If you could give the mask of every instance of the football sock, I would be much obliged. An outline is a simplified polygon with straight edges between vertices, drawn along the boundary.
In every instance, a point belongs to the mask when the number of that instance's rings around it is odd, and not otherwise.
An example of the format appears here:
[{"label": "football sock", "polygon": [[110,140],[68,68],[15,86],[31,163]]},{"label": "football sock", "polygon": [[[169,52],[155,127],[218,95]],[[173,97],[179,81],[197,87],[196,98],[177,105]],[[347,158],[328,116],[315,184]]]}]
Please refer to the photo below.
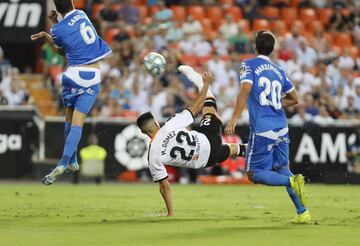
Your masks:
[{"label": "football sock", "polygon": [[[65,141],[71,129],[71,123],[66,121],[65,124],[64,133]],[[72,164],[76,162],[77,162],[77,150],[75,150],[75,151],[72,155],[69,161],[70,164]]]},{"label": "football sock", "polygon": [[205,99],[204,106],[205,107],[214,107],[217,111],[217,106],[216,101],[214,97],[208,97]]},{"label": "football sock", "polygon": [[[296,208],[298,214],[300,214],[306,211],[306,209],[301,203],[299,198],[292,189],[291,187],[286,187],[288,193]],[[293,176],[292,172],[286,167],[283,168],[277,171],[279,173],[291,177],[289,176]]]},{"label": "football sock", "polygon": [[82,131],[82,127],[78,126],[75,126],[71,127],[70,131],[65,141],[65,144],[63,154],[59,164],[60,165],[66,166],[69,162],[71,157],[75,152],[77,148],[79,142],[81,138]]},{"label": "football sock", "polygon": [[265,171],[261,171],[254,173],[252,178],[254,182],[254,183],[258,183],[267,185],[272,186],[286,186],[290,187],[290,182],[289,177],[278,173],[277,172],[264,170]]},{"label": "football sock", "polygon": [[242,144],[241,144],[236,145],[238,146],[238,151],[237,156],[240,157],[245,157],[246,151],[246,145]]}]

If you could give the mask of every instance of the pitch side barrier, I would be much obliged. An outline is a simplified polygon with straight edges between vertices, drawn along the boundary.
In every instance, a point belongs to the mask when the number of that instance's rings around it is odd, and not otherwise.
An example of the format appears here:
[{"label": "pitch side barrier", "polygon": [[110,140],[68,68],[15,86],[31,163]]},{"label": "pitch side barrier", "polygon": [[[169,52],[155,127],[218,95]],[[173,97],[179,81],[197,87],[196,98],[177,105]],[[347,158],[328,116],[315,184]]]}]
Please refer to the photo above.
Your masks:
[{"label": "pitch side barrier", "polygon": [[[357,164],[347,158],[347,153],[350,148],[358,145],[360,148],[360,135],[357,131],[359,124],[340,121],[331,126],[321,127],[314,124],[296,125],[290,125],[290,157],[291,169],[295,172],[302,172],[311,182],[334,183],[360,183],[360,168],[355,166]],[[149,139],[141,133],[134,123],[135,122],[119,119],[99,119],[89,119],[84,127],[83,137],[80,143],[80,149],[86,145],[87,137],[89,134],[94,133],[98,136],[99,144],[107,150],[108,154],[106,161],[106,169],[105,171],[107,178],[115,178],[122,172],[128,170],[133,170],[140,174],[147,171],[147,151]],[[45,151],[44,155],[46,159],[53,159],[55,163],[61,154],[63,146],[63,118],[46,118],[44,126],[44,141]],[[240,136],[243,142],[247,142],[249,131],[247,125],[239,125],[236,129],[236,133]],[[193,126],[196,130],[197,125]]]},{"label": "pitch side barrier", "polygon": [[[40,118],[36,108],[31,106],[22,106],[18,107],[0,106],[0,178],[31,178],[38,164],[55,164],[62,153],[63,144],[63,117]],[[290,159],[291,167],[294,172],[302,172],[311,182],[334,183],[360,183],[360,167],[358,162],[349,158],[347,154],[350,149],[356,149],[360,144],[359,124],[351,124],[347,122],[337,122],[333,126],[320,127],[313,124],[300,125],[290,125]],[[133,122],[122,119],[105,119],[98,118],[87,120],[79,148],[86,146],[88,137],[92,132],[98,136],[99,144],[106,149],[108,153],[105,170],[107,179],[113,179],[126,170],[133,170],[141,174],[147,173],[147,151],[149,139],[141,133]],[[249,131],[247,125],[240,125],[235,129],[243,141],[247,141]],[[198,127],[195,123],[194,128]]]}]

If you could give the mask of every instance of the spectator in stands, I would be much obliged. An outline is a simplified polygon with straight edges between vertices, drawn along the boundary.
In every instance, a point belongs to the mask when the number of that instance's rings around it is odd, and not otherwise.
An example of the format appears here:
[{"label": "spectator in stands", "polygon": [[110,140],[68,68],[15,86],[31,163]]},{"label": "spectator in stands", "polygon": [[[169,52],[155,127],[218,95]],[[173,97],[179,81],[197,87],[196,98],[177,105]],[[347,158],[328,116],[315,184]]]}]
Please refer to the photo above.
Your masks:
[{"label": "spectator in stands", "polygon": [[347,102],[347,97],[344,93],[344,88],[340,86],[337,89],[337,91],[334,97],[334,103],[337,108],[341,111],[344,111],[346,109],[348,101]]},{"label": "spectator in stands", "polygon": [[333,118],[330,117],[326,108],[324,105],[321,105],[319,109],[319,114],[315,116],[314,115],[313,121],[314,123],[319,125],[322,126],[326,126],[334,123],[334,122]]},{"label": "spectator in stands", "polygon": [[329,22],[329,30],[332,32],[342,31],[346,31],[348,28],[348,20],[346,16],[342,13],[342,8],[338,5],[336,5],[334,14],[330,17]]},{"label": "spectator in stands", "polygon": [[224,77],[227,77],[227,72],[226,63],[222,60],[221,60],[219,55],[217,53],[213,53],[213,58],[208,61],[207,66],[208,70],[213,73],[214,77],[214,81],[212,85],[212,91],[214,91],[216,95],[219,91],[219,89],[222,85],[226,85],[224,79]]},{"label": "spectator in stands", "polygon": [[224,34],[219,34],[217,38],[217,39],[214,40],[213,44],[214,48],[219,55],[224,56],[226,56],[230,53],[228,51],[230,47],[230,44],[228,40],[226,39]]},{"label": "spectator in stands", "polygon": [[311,93],[307,93],[306,95],[305,93],[304,100],[305,112],[313,116],[315,116],[319,114],[319,110],[316,105],[316,103]]},{"label": "spectator in stands", "polygon": [[232,16],[230,15],[226,15],[225,18],[225,20],[221,25],[219,30],[222,35],[227,39],[228,39],[236,35],[238,31],[238,29],[237,25],[233,20]]},{"label": "spectator in stands", "polygon": [[8,101],[5,96],[4,96],[2,91],[0,89],[0,105],[8,105]]},{"label": "spectator in stands", "polygon": [[189,16],[187,16],[186,20],[183,25],[183,29],[185,36],[188,35],[189,40],[193,42],[196,42],[202,39],[202,33],[203,29],[199,21],[194,19],[190,14]]},{"label": "spectator in stands", "polygon": [[106,30],[110,27],[114,27],[118,18],[118,13],[112,8],[112,4],[110,0],[104,0],[103,3],[104,7],[99,11],[97,15],[97,19],[99,22],[101,35],[105,36],[104,35],[106,34]]},{"label": "spectator in stands", "polygon": [[148,94],[147,90],[141,88],[140,83],[140,76],[141,75],[137,74],[132,85],[132,96],[130,100],[130,106],[131,110],[141,113],[145,112],[149,110],[148,101]]},{"label": "spectator in stands", "polygon": [[166,36],[167,41],[170,42],[177,42],[183,39],[184,35],[184,32],[182,28],[182,23],[179,21],[175,21],[173,26],[168,29]]},{"label": "spectator in stands", "polygon": [[179,109],[176,108],[175,101],[175,95],[173,93],[169,92],[167,94],[166,101],[166,105],[162,107],[161,111],[163,119],[164,118],[168,118],[175,114]]},{"label": "spectator in stands", "polygon": [[[1,91],[5,92],[10,90],[11,88],[11,83],[14,81],[20,81],[20,77],[19,76],[20,74],[19,69],[14,67],[15,68],[11,68],[10,73],[5,77],[1,80],[0,89]],[[21,82],[18,84],[21,85]]]},{"label": "spectator in stands", "polygon": [[159,52],[163,49],[168,45],[167,34],[168,31],[167,26],[166,24],[160,24],[158,33],[154,36],[153,41],[154,49],[158,52]]},{"label": "spectator in stands", "polygon": [[65,65],[65,58],[53,50],[53,48],[47,43],[46,43],[41,47],[42,51],[43,65],[43,69],[45,77],[45,82],[49,83],[48,84],[48,85],[52,85],[55,81],[52,80],[56,79],[51,77],[55,75],[56,74],[51,74],[51,68],[53,67],[57,67],[59,68],[59,72],[63,71],[63,69]]},{"label": "spectator in stands", "polygon": [[347,106],[343,112],[343,119],[359,119],[359,112],[355,107],[354,102],[354,98],[352,96],[348,96],[347,99]]},{"label": "spectator in stands", "polygon": [[256,0],[248,0],[248,1],[242,5],[242,9],[244,14],[244,18],[250,21],[250,23],[252,23],[254,19],[261,17],[262,16],[258,14],[258,4]]},{"label": "spectator in stands", "polygon": [[291,117],[290,122],[294,124],[298,124],[303,125],[304,123],[312,121],[313,116],[305,111],[305,105],[303,104],[299,104],[297,107],[297,113]]},{"label": "spectator in stands", "polygon": [[306,39],[304,37],[300,35],[300,31],[301,29],[300,23],[295,23],[292,28],[291,33],[287,35],[287,36],[285,39],[285,44],[286,48],[293,51],[299,48],[300,47],[300,43]]},{"label": "spectator in stands", "polygon": [[169,22],[171,25],[173,16],[173,11],[169,8],[166,7],[164,1],[158,1],[157,5],[159,8],[155,15],[155,20],[161,23],[165,23]]},{"label": "spectator in stands", "polygon": [[27,103],[27,100],[28,98],[24,90],[22,89],[19,81],[15,79],[13,79],[10,84],[10,88],[4,91],[4,96],[8,102],[8,105],[14,106],[19,105],[23,105]]},{"label": "spectator in stands", "polygon": [[140,18],[140,14],[138,9],[134,6],[133,5],[131,0],[125,0],[123,5],[121,9],[120,8],[119,16],[121,19],[125,21],[125,23],[132,25],[136,25],[139,22]]},{"label": "spectator in stands", "polygon": [[326,44],[330,42],[325,38],[324,31],[322,28],[323,27],[316,27],[314,34],[311,41],[311,46],[318,52],[324,52],[325,50]]},{"label": "spectator in stands", "polygon": [[184,38],[184,39],[179,42],[179,47],[181,51],[185,54],[193,54],[194,52],[194,48],[195,42],[190,39],[190,34],[185,33]]},{"label": "spectator in stands", "polygon": [[305,40],[301,40],[300,43],[299,48],[296,49],[295,52],[300,63],[300,64],[305,65],[309,68],[313,68],[316,63],[318,58],[315,50],[307,45],[307,41]]},{"label": "spectator in stands", "polygon": [[248,46],[250,42],[248,37],[246,36],[244,32],[244,28],[242,25],[238,25],[238,32],[234,35],[229,38],[229,40],[230,44],[234,47],[234,51],[240,53],[247,53],[249,52],[249,48]]},{"label": "spectator in stands", "polygon": [[212,51],[212,47],[210,43],[202,37],[199,41],[195,42],[194,48],[195,54],[199,57],[205,56],[209,56],[210,55]]},{"label": "spectator in stands", "polygon": [[334,59],[332,63],[327,66],[326,70],[326,74],[330,79],[331,82],[330,89],[334,91],[335,90],[337,89],[340,84],[341,76],[340,70],[339,63],[338,59]]},{"label": "spectator in stands", "polygon": [[348,69],[350,70],[354,68],[355,64],[355,62],[351,56],[350,57],[349,49],[348,47],[344,47],[342,55],[339,58],[339,67],[342,68]]},{"label": "spectator in stands", "polygon": [[319,62],[320,62],[327,65],[332,63],[337,57],[338,56],[332,49],[331,43],[330,42],[326,42],[323,51],[319,51],[318,54]]},{"label": "spectator in stands", "polygon": [[11,66],[10,62],[4,57],[4,53],[2,48],[1,47],[0,45],[0,81],[2,81],[2,79],[8,75],[10,70]]}]

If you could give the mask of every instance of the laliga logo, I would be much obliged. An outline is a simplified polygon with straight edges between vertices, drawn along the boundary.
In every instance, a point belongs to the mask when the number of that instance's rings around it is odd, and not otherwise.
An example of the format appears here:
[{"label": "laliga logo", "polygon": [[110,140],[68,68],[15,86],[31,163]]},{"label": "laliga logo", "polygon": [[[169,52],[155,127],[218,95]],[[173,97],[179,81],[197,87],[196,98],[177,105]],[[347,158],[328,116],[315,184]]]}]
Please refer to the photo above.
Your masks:
[{"label": "laliga logo", "polygon": [[0,134],[0,154],[6,153],[8,150],[12,151],[21,150],[22,146],[22,140],[21,135],[12,135]]},{"label": "laliga logo", "polygon": [[124,129],[121,133],[116,136],[114,145],[115,149],[115,157],[117,161],[128,168],[128,170],[139,170],[147,167],[147,152],[149,139],[146,135],[142,134],[139,128],[135,125],[130,125]]}]

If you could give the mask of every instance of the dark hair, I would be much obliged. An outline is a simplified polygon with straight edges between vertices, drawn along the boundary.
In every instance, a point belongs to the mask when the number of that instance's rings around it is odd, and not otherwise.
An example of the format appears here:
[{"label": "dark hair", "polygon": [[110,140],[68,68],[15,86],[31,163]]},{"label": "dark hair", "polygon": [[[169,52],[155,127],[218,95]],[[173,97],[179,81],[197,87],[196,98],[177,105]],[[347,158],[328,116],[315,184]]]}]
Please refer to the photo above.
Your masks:
[{"label": "dark hair", "polygon": [[147,112],[142,114],[137,118],[137,124],[140,129],[143,129],[144,125],[150,120],[154,120],[154,118],[151,112]]},{"label": "dark hair", "polygon": [[54,0],[54,3],[56,7],[56,10],[61,14],[65,14],[69,12],[74,9],[73,2],[72,0]]},{"label": "dark hair", "polygon": [[256,40],[255,41],[256,45],[256,49],[259,54],[269,56],[272,52],[274,49],[275,42],[275,38],[273,34],[269,31],[259,31],[256,36]]}]

